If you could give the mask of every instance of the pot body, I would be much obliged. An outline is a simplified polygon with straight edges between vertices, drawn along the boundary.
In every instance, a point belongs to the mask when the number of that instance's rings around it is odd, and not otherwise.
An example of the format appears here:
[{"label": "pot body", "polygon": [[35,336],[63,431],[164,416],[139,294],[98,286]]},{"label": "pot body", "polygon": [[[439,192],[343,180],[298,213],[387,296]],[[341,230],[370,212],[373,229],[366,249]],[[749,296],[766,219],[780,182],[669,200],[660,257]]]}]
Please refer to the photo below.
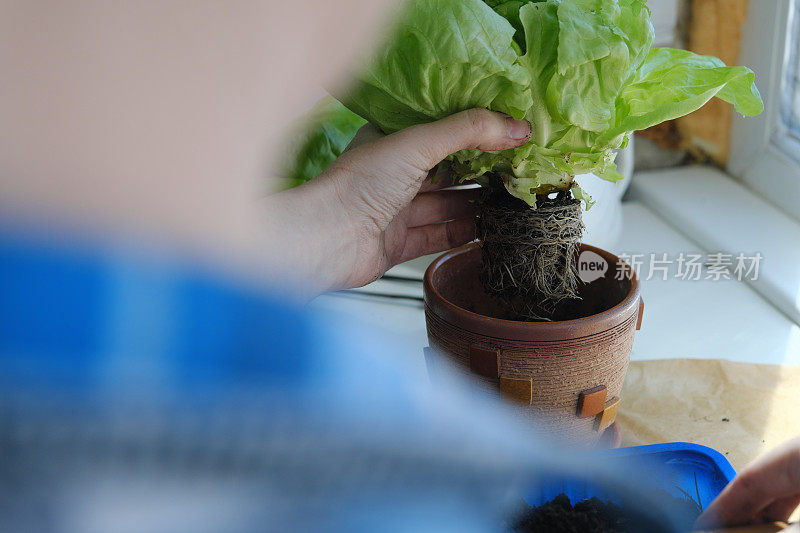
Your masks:
[{"label": "pot body", "polygon": [[581,245],[581,261],[585,254],[598,262],[605,261],[606,269],[601,276],[585,285],[582,294],[588,305],[597,300],[603,310],[578,319],[555,322],[523,322],[499,318],[492,298],[485,293],[478,278],[481,262],[481,252],[478,243],[472,243],[446,253],[432,263],[426,272],[424,282],[426,325],[431,348],[455,362],[456,367],[475,375],[487,394],[506,397],[516,406],[521,415],[552,436],[578,444],[593,445],[613,421],[620,403],[620,394],[629,363],[635,332],[641,325],[643,307],[638,280],[630,267],[609,252],[587,245]]}]

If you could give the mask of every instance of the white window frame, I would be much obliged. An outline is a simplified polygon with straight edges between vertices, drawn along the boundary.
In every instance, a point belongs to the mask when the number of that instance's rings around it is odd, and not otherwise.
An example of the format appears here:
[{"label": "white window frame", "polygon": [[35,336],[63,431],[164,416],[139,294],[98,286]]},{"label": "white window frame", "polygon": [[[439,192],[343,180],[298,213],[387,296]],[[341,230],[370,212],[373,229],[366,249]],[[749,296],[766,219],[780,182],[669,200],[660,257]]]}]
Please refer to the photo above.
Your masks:
[{"label": "white window frame", "polygon": [[733,119],[729,161],[727,169],[730,174],[740,179],[752,189],[795,219],[800,220],[800,162],[786,152],[786,135],[781,118],[782,83],[784,78],[785,59],[791,36],[789,31],[791,0],[758,0],[749,2],[747,22],[744,29],[739,63],[749,66],[756,72],[756,82],[765,101],[765,112],[758,117],[745,118],[735,114]]}]

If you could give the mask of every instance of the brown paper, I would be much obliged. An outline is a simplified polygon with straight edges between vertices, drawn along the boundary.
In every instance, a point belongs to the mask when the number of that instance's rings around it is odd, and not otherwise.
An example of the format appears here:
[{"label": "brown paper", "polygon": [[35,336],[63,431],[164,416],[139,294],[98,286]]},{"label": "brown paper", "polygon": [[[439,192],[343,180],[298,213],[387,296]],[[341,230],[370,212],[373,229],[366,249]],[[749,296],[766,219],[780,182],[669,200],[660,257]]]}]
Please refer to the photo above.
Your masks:
[{"label": "brown paper", "polygon": [[[623,387],[622,402],[617,420],[621,429],[623,446],[630,446],[680,441],[706,445],[724,454],[738,472],[758,456],[800,433],[800,367],[732,362],[720,360],[676,359],[632,362]],[[790,519],[795,522],[800,516],[799,508]]]},{"label": "brown paper", "polygon": [[761,454],[800,433],[800,367],[744,363],[716,360],[674,359],[632,362],[622,392],[622,404],[618,417],[624,446],[683,441],[706,445],[723,453],[738,471]]}]

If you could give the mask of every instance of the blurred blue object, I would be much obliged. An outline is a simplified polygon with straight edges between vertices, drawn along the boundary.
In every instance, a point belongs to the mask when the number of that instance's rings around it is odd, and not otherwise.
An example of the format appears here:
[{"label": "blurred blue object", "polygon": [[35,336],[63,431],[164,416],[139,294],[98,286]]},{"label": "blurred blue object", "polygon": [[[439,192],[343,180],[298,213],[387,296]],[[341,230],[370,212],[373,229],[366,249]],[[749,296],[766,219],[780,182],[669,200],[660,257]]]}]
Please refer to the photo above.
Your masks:
[{"label": "blurred blue object", "polygon": [[674,442],[610,450],[607,454],[611,456],[632,458],[631,463],[638,475],[650,477],[655,480],[654,486],[667,492],[678,498],[685,496],[692,498],[704,509],[721,493],[724,488],[735,477],[736,472],[726,457],[714,449],[693,443],[681,442]]},{"label": "blurred blue object", "polygon": [[[629,480],[631,485],[641,484],[640,491],[652,493],[653,500],[661,500],[658,511],[667,514],[678,530],[688,530],[694,521],[695,516],[680,516],[687,509],[682,505],[675,505],[685,500],[702,512],[737,474],[730,463],[722,454],[708,447],[691,443],[674,442],[652,445],[622,448],[593,453],[595,460],[604,462],[612,468],[630,473]],[[536,482],[533,488],[525,493],[524,501],[531,506],[541,506],[564,493],[573,504],[594,497],[619,504],[625,504],[626,493],[618,493],[618,488],[612,485],[600,484],[585,476],[571,477],[555,476]],[[665,502],[664,494],[676,500]]]},{"label": "blurred blue object", "polygon": [[[408,362],[419,350],[386,332],[370,330],[343,318],[313,316],[256,289],[180,264],[107,249],[91,249],[8,231],[0,235],[0,522],[7,531],[81,532],[342,531],[501,531],[511,505],[530,486],[570,476],[591,479],[595,486],[608,488],[631,505],[657,505],[629,487],[630,476],[564,448],[558,453],[521,424],[509,407],[478,394],[455,376],[434,387]],[[647,531],[672,531],[670,520],[662,521]]]},{"label": "blurred blue object", "polygon": [[[643,478],[653,480],[651,487],[668,493],[676,498],[689,497],[704,509],[716,498],[727,484],[735,477],[736,473],[729,461],[717,451],[702,445],[681,442],[659,444],[615,449],[596,453],[600,457],[624,464],[626,468],[630,468]],[[574,502],[594,497],[613,501],[613,494],[605,494],[602,487],[595,486],[587,478],[577,479],[551,479],[538,484],[535,491],[527,493],[524,501],[533,506],[542,505],[560,494],[565,494]]]},{"label": "blurred blue object", "polygon": [[65,387],[84,393],[131,384],[137,379],[145,381],[139,384],[183,391],[196,387],[244,385],[249,384],[290,386],[302,383],[315,365],[308,319],[299,311],[256,292],[221,283],[201,274],[137,257],[117,254],[101,255],[85,250],[75,251],[46,247],[37,242],[16,239],[0,244],[0,351],[4,354],[0,376],[2,387]]}]

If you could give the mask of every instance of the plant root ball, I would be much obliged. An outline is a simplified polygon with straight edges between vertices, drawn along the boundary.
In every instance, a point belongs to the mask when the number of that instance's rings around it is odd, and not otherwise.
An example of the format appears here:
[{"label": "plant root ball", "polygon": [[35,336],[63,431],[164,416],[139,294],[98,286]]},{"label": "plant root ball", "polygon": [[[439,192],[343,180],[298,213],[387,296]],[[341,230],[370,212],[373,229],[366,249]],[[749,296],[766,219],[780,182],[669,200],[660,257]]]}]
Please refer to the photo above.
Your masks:
[{"label": "plant root ball", "polygon": [[478,235],[482,249],[482,265],[481,281],[487,293],[494,295],[510,315],[522,320],[554,320],[559,302],[577,299],[579,283],[577,264],[578,245],[584,229],[580,202],[572,197],[570,191],[560,191],[554,199],[543,195],[538,198],[535,209],[509,194],[504,187],[493,186],[485,189],[479,202],[480,216],[478,223]]}]

